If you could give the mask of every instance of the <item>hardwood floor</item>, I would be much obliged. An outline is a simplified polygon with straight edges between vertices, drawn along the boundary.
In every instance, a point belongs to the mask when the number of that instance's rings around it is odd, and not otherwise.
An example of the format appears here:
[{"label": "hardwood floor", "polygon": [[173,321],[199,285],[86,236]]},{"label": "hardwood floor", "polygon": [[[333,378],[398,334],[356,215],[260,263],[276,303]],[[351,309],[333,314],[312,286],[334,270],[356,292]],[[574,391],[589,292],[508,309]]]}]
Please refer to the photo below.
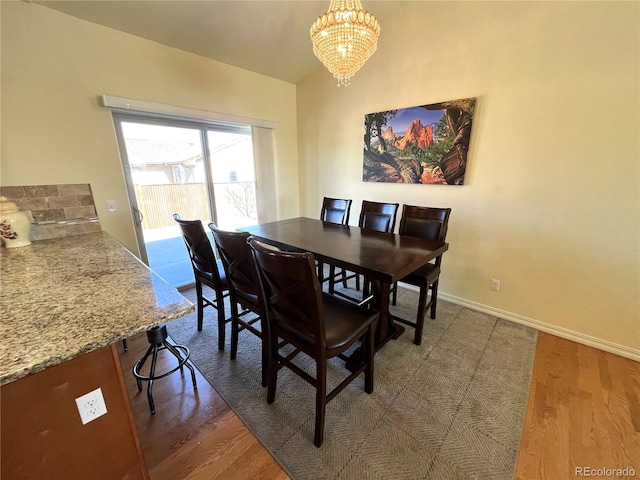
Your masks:
[{"label": "hardwood floor", "polygon": [[[145,458],[152,480],[185,480],[189,479],[226,480],[263,479],[285,480],[290,478],[269,453],[222,399],[201,374],[196,370],[198,388],[194,391],[188,371],[184,370],[184,376],[177,372],[155,382],[153,386],[153,396],[157,412],[151,416],[144,382],[142,392],[138,392],[135,380],[131,372],[134,364],[144,353],[149,345],[144,333],[128,340],[128,352],[121,351],[120,358]],[[165,350],[159,354],[158,371],[176,362]],[[146,373],[150,359],[142,372]]]},{"label": "hardwood floor", "polygon": [[[527,410],[515,479],[548,479],[581,477],[586,468],[613,470],[605,478],[640,478],[640,363],[541,332],[538,341]],[[614,470],[634,470],[636,474],[618,475]]]},{"label": "hardwood floor", "polygon": [[[640,363],[540,332],[538,342],[527,411],[515,477],[519,480],[542,479],[552,480],[578,478],[576,468],[606,469],[634,469],[636,478],[640,478]],[[145,388],[139,393],[132,375],[127,374],[149,346],[145,334],[129,339],[129,351],[120,356],[143,449],[152,480],[167,479],[273,479],[277,480],[289,478],[273,458],[198,372],[198,391],[193,389],[188,375],[173,374],[153,384],[157,413],[150,415]]]}]

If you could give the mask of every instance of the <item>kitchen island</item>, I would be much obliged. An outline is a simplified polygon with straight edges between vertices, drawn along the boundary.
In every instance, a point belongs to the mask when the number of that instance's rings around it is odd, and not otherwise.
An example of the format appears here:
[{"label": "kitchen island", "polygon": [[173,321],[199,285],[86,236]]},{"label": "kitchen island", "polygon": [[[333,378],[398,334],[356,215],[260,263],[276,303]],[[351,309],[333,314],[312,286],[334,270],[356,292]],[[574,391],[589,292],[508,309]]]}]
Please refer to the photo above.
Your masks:
[{"label": "kitchen island", "polygon": [[[0,258],[0,324],[1,474],[3,478],[148,478],[118,356],[121,340],[192,312],[194,306],[141,262],[110,235],[101,232],[35,242],[29,246],[11,249],[3,248]],[[100,388],[108,412],[83,426],[75,399]]]}]

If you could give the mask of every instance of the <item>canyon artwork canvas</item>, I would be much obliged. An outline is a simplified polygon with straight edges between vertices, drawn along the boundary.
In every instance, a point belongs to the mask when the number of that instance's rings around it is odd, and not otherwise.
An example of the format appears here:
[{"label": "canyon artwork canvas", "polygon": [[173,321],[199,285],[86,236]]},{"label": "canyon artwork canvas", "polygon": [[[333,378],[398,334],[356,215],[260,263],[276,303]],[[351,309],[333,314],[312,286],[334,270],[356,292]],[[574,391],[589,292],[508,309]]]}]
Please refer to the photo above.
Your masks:
[{"label": "canyon artwork canvas", "polygon": [[419,106],[375,113],[365,115],[365,122],[363,172],[363,181],[370,182],[457,185],[464,185],[468,153],[476,101],[474,97]]}]

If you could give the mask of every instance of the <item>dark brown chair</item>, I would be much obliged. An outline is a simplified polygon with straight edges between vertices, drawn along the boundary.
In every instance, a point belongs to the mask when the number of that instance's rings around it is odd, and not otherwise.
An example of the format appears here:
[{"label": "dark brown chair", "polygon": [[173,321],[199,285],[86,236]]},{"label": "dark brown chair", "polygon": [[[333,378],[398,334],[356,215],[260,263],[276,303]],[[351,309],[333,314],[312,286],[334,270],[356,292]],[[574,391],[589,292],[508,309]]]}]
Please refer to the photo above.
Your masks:
[{"label": "dark brown chair", "polygon": [[364,200],[362,204],[359,220],[359,227],[381,232],[393,233],[395,227],[397,212],[399,207],[399,203],[384,203],[368,201]]},{"label": "dark brown chair", "polygon": [[[328,197],[324,197],[320,215],[320,219],[325,222],[333,223],[343,225],[347,225],[349,220],[350,210],[352,203],[352,199],[337,199]],[[320,283],[322,284],[329,279],[324,277],[324,264],[319,261],[317,266]]]},{"label": "dark brown chair", "polygon": [[[267,353],[268,343],[266,336],[263,332],[267,332],[266,321],[262,312],[259,296],[261,294],[252,252],[246,240],[251,235],[246,232],[234,232],[221,230],[213,223],[208,224],[211,231],[221,259],[229,286],[231,310],[231,359],[236,359],[239,332],[247,330],[262,339],[262,385],[266,387],[268,367],[270,358]],[[258,315],[248,320],[244,320],[244,317],[251,313]],[[260,329],[255,327],[260,321]],[[239,312],[238,304],[243,309]]]},{"label": "dark brown chair", "polygon": [[344,225],[348,225],[350,211],[352,200],[350,199],[339,199],[324,197],[320,217],[322,221]]},{"label": "dark brown chair", "polygon": [[[436,315],[438,284],[441,267],[442,255],[439,255],[433,263],[429,263],[399,281],[420,287],[420,294],[416,321],[412,322],[397,316],[391,315],[395,320],[415,328],[414,344],[421,345],[425,313],[430,307],[430,317],[435,320]],[[429,240],[445,241],[451,209],[447,208],[439,208],[404,205],[398,234],[417,237]],[[428,290],[432,292],[427,304]],[[393,285],[396,290],[398,285]],[[393,304],[395,304],[395,292]]]},{"label": "dark brown chair", "polygon": [[[249,241],[255,259],[269,326],[271,365],[269,376],[267,401],[272,404],[275,399],[278,371],[284,365],[316,388],[316,413],[314,443],[319,448],[323,442],[324,423],[326,404],[361,373],[365,372],[365,391],[372,394],[373,388],[374,335],[377,314],[341,300],[322,292],[315,268],[314,256],[310,253],[295,253],[275,251],[263,245],[252,236]],[[344,352],[359,340],[363,340],[364,362],[337,386],[327,394],[327,360],[336,357],[347,360]],[[316,364],[316,377],[312,377],[292,361],[300,351],[314,359]],[[284,357],[279,352],[278,338],[294,347],[294,351]]]},{"label": "dark brown chair", "polygon": [[[178,214],[174,213],[173,218],[180,226],[185,244],[189,254],[194,274],[197,297],[197,327],[200,332],[203,326],[203,313],[205,306],[211,306],[217,310],[218,330],[218,350],[224,350],[225,332],[226,321],[225,317],[224,298],[228,296],[229,287],[222,262],[216,259],[208,237],[200,220],[182,220]],[[207,298],[203,293],[203,284],[214,290],[215,299]]]},{"label": "dark brown chair", "polygon": [[[359,220],[359,227],[370,230],[387,233],[393,233],[395,227],[397,212],[399,207],[399,203],[384,203],[363,200]],[[343,287],[347,288],[347,281],[351,279],[355,279],[356,290],[360,290],[360,275],[356,274],[349,274],[344,270],[335,275],[335,267],[331,266],[329,277],[329,293],[338,295],[351,301],[359,303],[366,301],[369,294],[367,288],[363,289],[363,298],[359,300],[335,290],[335,280],[342,281]]]}]

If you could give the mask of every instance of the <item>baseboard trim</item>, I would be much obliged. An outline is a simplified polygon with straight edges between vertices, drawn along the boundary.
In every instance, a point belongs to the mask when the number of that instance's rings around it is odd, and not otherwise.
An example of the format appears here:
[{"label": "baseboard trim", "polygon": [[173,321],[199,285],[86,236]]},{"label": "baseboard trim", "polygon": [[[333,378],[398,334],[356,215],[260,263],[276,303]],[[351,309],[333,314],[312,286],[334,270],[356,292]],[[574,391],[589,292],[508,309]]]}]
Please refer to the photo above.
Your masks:
[{"label": "baseboard trim", "polygon": [[[439,291],[438,298],[478,311],[520,324],[569,340],[640,362],[640,351],[629,347],[604,340],[595,337],[526,317],[479,303],[458,297]],[[412,285],[403,284],[405,288],[416,291],[420,291]]]}]

